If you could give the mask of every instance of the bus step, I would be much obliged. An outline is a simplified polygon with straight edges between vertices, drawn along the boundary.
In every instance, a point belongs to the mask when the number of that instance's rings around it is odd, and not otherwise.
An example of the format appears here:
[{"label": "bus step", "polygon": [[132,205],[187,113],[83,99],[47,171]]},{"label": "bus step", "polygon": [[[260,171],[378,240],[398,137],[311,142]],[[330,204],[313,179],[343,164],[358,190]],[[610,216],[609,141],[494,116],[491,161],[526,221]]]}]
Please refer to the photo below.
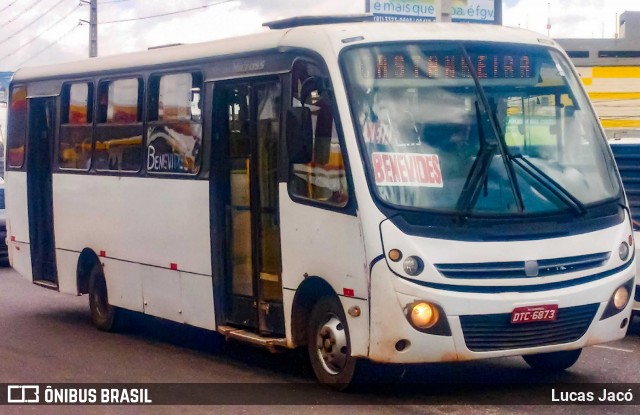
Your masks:
[{"label": "bus step", "polygon": [[229,326],[218,326],[217,331],[224,335],[227,340],[232,339],[248,343],[265,348],[272,352],[278,352],[277,348],[282,348],[287,346],[286,338],[281,338],[265,337],[255,333]]},{"label": "bus step", "polygon": [[34,284],[45,288],[54,290],[58,290],[58,284],[54,282],[46,280],[34,280],[33,282]]}]

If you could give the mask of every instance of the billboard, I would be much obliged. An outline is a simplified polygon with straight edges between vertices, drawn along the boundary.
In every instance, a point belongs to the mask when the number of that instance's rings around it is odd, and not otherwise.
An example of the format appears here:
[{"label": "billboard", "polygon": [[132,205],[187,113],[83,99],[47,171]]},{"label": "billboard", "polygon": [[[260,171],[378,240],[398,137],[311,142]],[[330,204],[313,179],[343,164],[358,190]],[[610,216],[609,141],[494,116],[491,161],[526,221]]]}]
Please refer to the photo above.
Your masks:
[{"label": "billboard", "polygon": [[12,72],[0,72],[0,104],[6,104],[8,100],[9,87],[9,83],[13,74]]},{"label": "billboard", "polygon": [[[366,11],[373,14],[375,21],[434,21],[439,11],[441,1],[446,4],[446,0],[366,0]],[[453,22],[465,22],[499,24],[502,23],[501,11],[502,7],[502,0],[449,0],[451,7],[451,17]]]}]

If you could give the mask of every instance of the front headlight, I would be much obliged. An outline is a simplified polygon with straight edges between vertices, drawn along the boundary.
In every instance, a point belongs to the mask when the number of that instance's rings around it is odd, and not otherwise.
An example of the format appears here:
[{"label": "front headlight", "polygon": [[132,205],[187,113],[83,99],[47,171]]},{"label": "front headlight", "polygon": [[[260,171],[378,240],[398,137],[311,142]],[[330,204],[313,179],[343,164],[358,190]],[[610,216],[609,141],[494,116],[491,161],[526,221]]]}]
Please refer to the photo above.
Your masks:
[{"label": "front headlight", "polygon": [[421,273],[423,269],[423,264],[422,260],[418,257],[414,256],[409,256],[404,260],[403,265],[403,269],[408,275],[415,276]]},{"label": "front headlight", "polygon": [[405,311],[407,319],[413,328],[423,333],[442,336],[451,336],[451,330],[448,323],[446,315],[443,309],[438,305],[429,301],[423,300],[417,300],[412,303],[407,304]]},{"label": "front headlight", "polygon": [[620,286],[615,292],[613,296],[613,305],[619,310],[624,309],[628,303],[630,296],[628,289],[624,286]]},{"label": "front headlight", "polygon": [[620,286],[615,290],[608,303],[606,307],[600,320],[603,320],[610,317],[618,314],[622,311],[628,306],[630,298],[630,294],[633,289],[634,280],[633,278],[624,284]]},{"label": "front headlight", "polygon": [[411,322],[414,327],[421,329],[426,329],[434,326],[438,321],[439,317],[439,313],[437,308],[433,305],[429,303],[425,302],[419,302],[414,304],[411,308],[410,317]]},{"label": "front headlight", "polygon": [[622,261],[624,261],[628,258],[629,254],[630,251],[629,246],[626,242],[622,242],[619,247],[619,256]]}]

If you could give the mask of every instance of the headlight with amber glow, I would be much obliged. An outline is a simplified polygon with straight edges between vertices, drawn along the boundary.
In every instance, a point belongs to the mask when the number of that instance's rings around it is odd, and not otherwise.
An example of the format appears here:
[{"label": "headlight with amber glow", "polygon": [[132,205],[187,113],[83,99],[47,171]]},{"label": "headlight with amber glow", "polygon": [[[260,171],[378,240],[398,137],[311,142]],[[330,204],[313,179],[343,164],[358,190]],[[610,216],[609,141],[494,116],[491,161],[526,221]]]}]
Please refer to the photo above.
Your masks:
[{"label": "headlight with amber glow", "polygon": [[412,305],[410,312],[410,321],[416,328],[423,329],[429,328],[434,326],[438,321],[439,317],[439,313],[437,308],[433,305],[429,303],[425,302],[419,302]]},{"label": "headlight with amber glow", "polygon": [[621,310],[625,308],[628,303],[629,299],[629,292],[625,286],[620,286],[615,292],[613,298],[613,305],[619,310]]},{"label": "headlight with amber glow", "polygon": [[605,309],[600,320],[603,320],[618,314],[624,310],[628,305],[631,298],[631,294],[633,290],[633,285],[635,281],[635,278],[632,278],[624,284],[618,287],[611,296]]}]

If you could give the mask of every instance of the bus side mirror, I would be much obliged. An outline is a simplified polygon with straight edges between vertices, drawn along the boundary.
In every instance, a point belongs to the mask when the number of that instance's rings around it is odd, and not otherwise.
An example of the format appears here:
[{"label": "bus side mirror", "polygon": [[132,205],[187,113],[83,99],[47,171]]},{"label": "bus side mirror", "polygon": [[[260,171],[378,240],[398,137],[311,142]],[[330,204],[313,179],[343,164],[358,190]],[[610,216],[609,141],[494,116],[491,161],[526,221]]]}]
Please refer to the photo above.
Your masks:
[{"label": "bus side mirror", "polygon": [[313,131],[311,116],[311,110],[307,107],[292,107],[287,111],[286,118],[286,141],[288,154],[290,163],[301,164],[311,163],[313,154]]}]

